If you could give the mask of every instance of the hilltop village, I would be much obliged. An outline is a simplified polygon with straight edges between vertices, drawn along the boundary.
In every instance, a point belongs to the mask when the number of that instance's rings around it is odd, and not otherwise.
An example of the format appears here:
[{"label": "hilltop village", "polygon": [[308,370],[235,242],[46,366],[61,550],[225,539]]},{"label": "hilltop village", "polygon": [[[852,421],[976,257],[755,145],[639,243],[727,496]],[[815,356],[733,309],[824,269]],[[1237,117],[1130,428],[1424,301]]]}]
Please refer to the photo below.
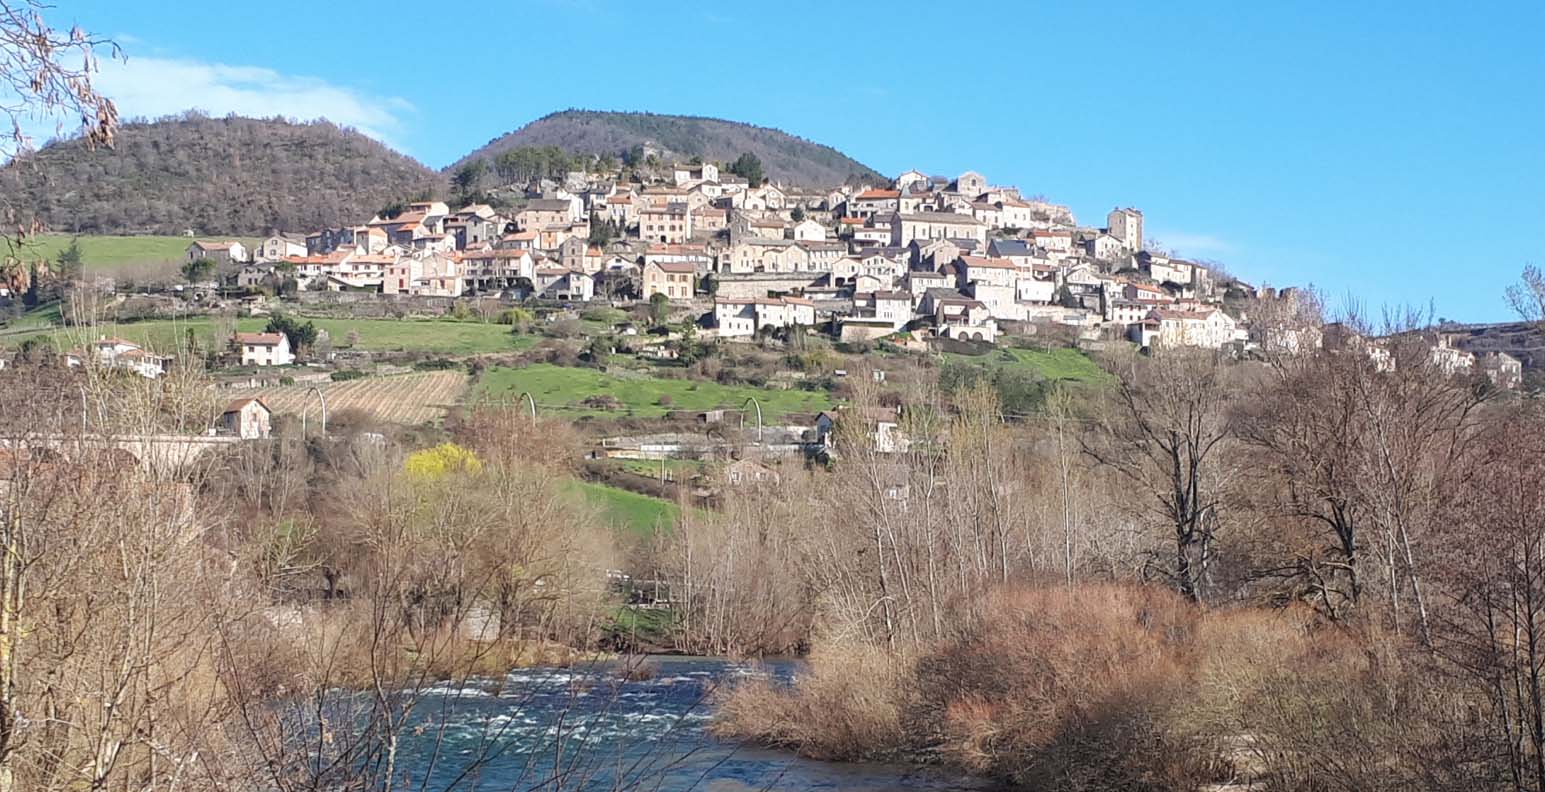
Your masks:
[{"label": "hilltop village", "polygon": [[[606,322],[613,338],[655,332],[629,347],[658,359],[679,356],[681,341],[777,344],[819,335],[853,353],[878,343],[916,351],[967,352],[1001,345],[1084,348],[1130,343],[1140,349],[1194,346],[1237,356],[1354,345],[1379,361],[1388,358],[1385,341],[1348,326],[1301,320],[1300,301],[1315,296],[1295,289],[1257,289],[1209,263],[1178,258],[1146,237],[1141,209],[1115,206],[1096,224],[1080,223],[1069,208],[991,181],[973,170],[949,178],[911,170],[884,184],[857,178],[827,190],[801,190],[766,179],[750,154],[723,166],[701,161],[665,164],[651,151],[646,162],[619,169],[607,157],[563,159],[578,169],[544,168],[490,191],[459,190],[464,199],[398,202],[358,224],[271,235],[259,240],[193,239],[184,252],[183,285],[138,285],[128,290],[163,302],[138,316],[118,312],[110,320],[232,313],[252,317],[288,312],[361,318],[434,317],[475,309],[528,316],[539,324],[607,312],[630,321]],[[217,368],[255,370],[304,362],[338,364],[330,350],[320,356],[281,322],[213,340],[222,353],[206,359]],[[1509,389],[1523,383],[1523,364],[1495,346],[1474,346],[1461,336],[1426,330],[1433,361],[1449,372],[1477,371]],[[104,338],[111,361],[152,377],[173,361],[122,339]],[[113,301],[133,300],[119,287]],[[72,360],[86,353],[77,341]]]},{"label": "hilltop village", "polygon": [[[750,181],[707,162],[661,167],[649,182],[618,181],[613,174],[584,170],[530,182],[513,208],[498,210],[482,202],[455,208],[440,200],[408,203],[358,225],[271,236],[250,251],[238,242],[197,240],[187,257],[241,266],[234,279],[240,287],[377,293],[386,298],[487,296],[577,304],[603,300],[615,305],[661,300],[695,317],[704,337],[734,340],[817,330],[843,341],[869,341],[897,335],[910,342],[944,339],[986,343],[1049,326],[1063,327],[1085,341],[1125,339],[1142,347],[1188,346],[1246,351],[1268,345],[1317,347],[1324,341],[1319,330],[1254,323],[1245,305],[1261,297],[1251,285],[1157,249],[1144,235],[1144,215],[1138,208],[1114,207],[1099,225],[1080,224],[1069,208],[995,184],[973,170],[951,178],[910,170],[887,184],[855,184],[815,192]],[[1458,369],[1482,364],[1509,382],[1518,377],[1518,362],[1491,355],[1483,362],[1437,338],[1434,352]]]},{"label": "hilltop village", "polygon": [[562,182],[541,179],[529,185],[521,206],[501,212],[481,203],[455,209],[439,200],[411,203],[359,225],[268,237],[255,251],[229,241],[197,241],[187,256],[243,265],[236,282],[250,288],[293,281],[297,289],[444,297],[486,294],[567,302],[652,300],[658,294],[681,310],[701,309],[704,332],[731,340],[799,328],[820,328],[843,340],[870,340],[909,330],[927,337],[993,342],[1004,332],[1037,322],[1066,325],[1090,337],[1127,337],[1139,344],[1220,346],[1249,340],[1244,323],[1223,309],[1225,295],[1254,296],[1239,282],[1217,283],[1207,266],[1162,254],[1145,243],[1140,210],[1114,208],[1100,227],[1080,226],[1068,208],[1000,186],[971,171],[949,179],[910,170],[889,184],[848,186],[810,193],[723,173],[713,163],[678,164],[652,184],[617,182],[595,172],[570,172]]}]

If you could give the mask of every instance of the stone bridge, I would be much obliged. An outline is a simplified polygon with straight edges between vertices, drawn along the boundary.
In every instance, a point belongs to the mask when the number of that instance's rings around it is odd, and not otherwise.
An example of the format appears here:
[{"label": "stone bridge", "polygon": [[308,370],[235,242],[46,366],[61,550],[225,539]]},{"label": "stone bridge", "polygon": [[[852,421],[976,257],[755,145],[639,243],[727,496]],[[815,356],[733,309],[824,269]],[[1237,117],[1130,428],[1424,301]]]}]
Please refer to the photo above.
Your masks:
[{"label": "stone bridge", "polygon": [[167,434],[97,436],[89,435],[67,435],[39,436],[19,442],[12,440],[0,440],[0,447],[9,448],[18,445],[59,449],[75,448],[88,449],[112,448],[129,453],[147,470],[168,471],[182,469],[192,464],[207,452],[241,442],[240,438],[228,435],[189,435]]}]

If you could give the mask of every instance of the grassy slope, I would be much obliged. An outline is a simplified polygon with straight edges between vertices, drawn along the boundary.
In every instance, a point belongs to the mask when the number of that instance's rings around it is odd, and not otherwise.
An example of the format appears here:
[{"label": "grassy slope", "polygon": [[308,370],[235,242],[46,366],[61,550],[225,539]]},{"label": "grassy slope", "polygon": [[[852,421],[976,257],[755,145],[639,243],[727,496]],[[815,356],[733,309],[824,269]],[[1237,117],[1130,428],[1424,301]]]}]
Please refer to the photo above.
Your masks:
[{"label": "grassy slope", "polygon": [[[146,264],[160,264],[183,261],[188,247],[193,240],[183,236],[124,236],[80,235],[79,240],[83,262],[88,271],[107,272],[127,266]],[[60,234],[43,234],[28,240],[18,256],[24,260],[55,260],[56,256],[70,244],[72,236]],[[262,240],[243,237],[217,237],[221,239],[237,239],[250,249]]]},{"label": "grassy slope", "polygon": [[1077,349],[1065,348],[1046,351],[1018,348],[1003,348],[980,356],[949,354],[945,356],[948,361],[1000,367],[1027,368],[1050,381],[1069,381],[1088,384],[1101,384],[1110,381],[1111,377],[1083,352]]},{"label": "grassy slope", "polygon": [[[513,336],[508,326],[475,322],[439,320],[344,319],[308,319],[330,334],[335,348],[344,348],[349,330],[357,330],[359,334],[358,348],[373,351],[413,350],[434,354],[461,355],[515,351],[532,346],[537,340],[532,336]],[[190,328],[203,345],[211,343],[215,322],[203,316],[184,320],[156,320],[105,326],[100,332],[114,335],[161,350],[174,349]],[[64,348],[85,340],[76,330],[53,329],[26,329],[22,332],[0,335],[0,345],[15,346],[28,337],[53,336],[56,347]],[[244,332],[261,331],[268,322],[263,317],[238,320],[237,329]]]},{"label": "grassy slope", "polygon": [[[607,395],[616,398],[633,417],[650,418],[664,417],[669,411],[701,411],[716,408],[738,409],[751,395],[759,400],[766,422],[773,423],[791,413],[812,414],[832,407],[827,393],[798,390],[770,390],[741,386],[727,386],[712,382],[638,377],[612,376],[593,369],[560,367],[548,364],[537,364],[521,368],[494,367],[487,371],[480,386],[480,395],[498,395],[508,392],[530,391],[541,409],[561,410],[567,416],[618,414],[584,407],[579,403],[590,396]],[[658,402],[662,396],[669,396],[670,404],[663,406]]]},{"label": "grassy slope", "polygon": [[597,483],[574,480],[565,485],[574,493],[599,510],[603,519],[609,522],[616,530],[641,535],[648,535],[658,526],[668,529],[674,525],[680,513],[678,505],[664,500]]}]

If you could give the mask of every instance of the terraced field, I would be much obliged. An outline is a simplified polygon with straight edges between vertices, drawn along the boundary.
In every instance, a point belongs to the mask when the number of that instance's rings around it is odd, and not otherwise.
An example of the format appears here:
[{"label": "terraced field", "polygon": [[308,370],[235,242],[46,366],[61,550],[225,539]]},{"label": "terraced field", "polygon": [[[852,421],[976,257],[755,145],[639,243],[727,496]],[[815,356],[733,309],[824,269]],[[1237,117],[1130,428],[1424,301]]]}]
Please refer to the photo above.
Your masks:
[{"label": "terraced field", "polygon": [[[382,422],[412,425],[430,422],[442,417],[446,408],[456,403],[467,389],[467,375],[461,371],[433,371],[359,379],[316,386],[323,392],[330,413],[351,409],[363,410]],[[319,415],[315,396],[309,393],[310,385],[294,385],[233,390],[232,398],[259,397],[277,414],[299,415],[306,410],[313,421]]]},{"label": "terraced field", "polygon": [[[718,408],[739,409],[749,397],[757,397],[767,422],[777,422],[792,414],[812,416],[833,406],[830,395],[823,391],[781,390],[725,385],[710,381],[660,378],[636,375],[614,375],[587,368],[564,367],[542,363],[519,368],[490,366],[479,386],[479,395],[492,398],[513,397],[525,390],[533,395],[540,411],[550,411],[569,419],[587,416],[625,415],[640,418],[660,418],[674,412],[692,412]],[[586,400],[608,397],[616,407],[610,410]]]}]

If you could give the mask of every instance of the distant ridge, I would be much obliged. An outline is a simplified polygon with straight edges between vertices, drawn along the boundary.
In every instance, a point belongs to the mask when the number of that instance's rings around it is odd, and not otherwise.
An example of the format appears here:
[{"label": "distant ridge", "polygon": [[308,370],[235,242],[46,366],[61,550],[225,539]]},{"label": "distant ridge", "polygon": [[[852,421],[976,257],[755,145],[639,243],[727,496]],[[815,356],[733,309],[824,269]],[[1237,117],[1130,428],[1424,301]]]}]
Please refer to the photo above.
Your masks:
[{"label": "distant ridge", "polygon": [[[302,123],[241,117],[211,118],[192,111],[176,117],[125,123],[112,149],[89,150],[80,139],[60,139],[0,167],[0,193],[23,212],[18,222],[40,219],[51,231],[86,234],[180,234],[258,236],[273,230],[302,231],[362,222],[393,201],[450,194],[445,175],[358,132],[322,120]],[[449,172],[470,159],[489,158],[511,148],[555,146],[574,153],[618,155],[638,145],[652,147],[666,160],[728,162],[747,152],[757,155],[768,177],[790,186],[829,187],[851,181],[884,182],[882,174],[834,149],[775,129],[713,118],[645,113],[569,110],[553,113],[494,140],[445,169]]]},{"label": "distant ridge", "polygon": [[617,155],[638,145],[657,147],[666,157],[685,160],[695,156],[710,162],[730,162],[746,151],[759,157],[768,177],[786,184],[808,187],[834,186],[852,180],[882,181],[882,174],[835,149],[775,129],[722,119],[679,115],[570,109],[552,113],[495,139],[452,164],[448,172],[473,159],[489,159],[511,148],[555,146],[572,153]]},{"label": "distant ridge", "polygon": [[124,124],[112,149],[88,150],[80,139],[57,140],[0,168],[0,193],[55,231],[74,233],[179,233],[187,229],[206,235],[262,235],[275,228],[294,232],[362,222],[388,203],[425,192],[443,192],[443,176],[422,164],[358,132],[321,121],[306,123],[238,117],[212,118],[192,113],[174,118]]}]

